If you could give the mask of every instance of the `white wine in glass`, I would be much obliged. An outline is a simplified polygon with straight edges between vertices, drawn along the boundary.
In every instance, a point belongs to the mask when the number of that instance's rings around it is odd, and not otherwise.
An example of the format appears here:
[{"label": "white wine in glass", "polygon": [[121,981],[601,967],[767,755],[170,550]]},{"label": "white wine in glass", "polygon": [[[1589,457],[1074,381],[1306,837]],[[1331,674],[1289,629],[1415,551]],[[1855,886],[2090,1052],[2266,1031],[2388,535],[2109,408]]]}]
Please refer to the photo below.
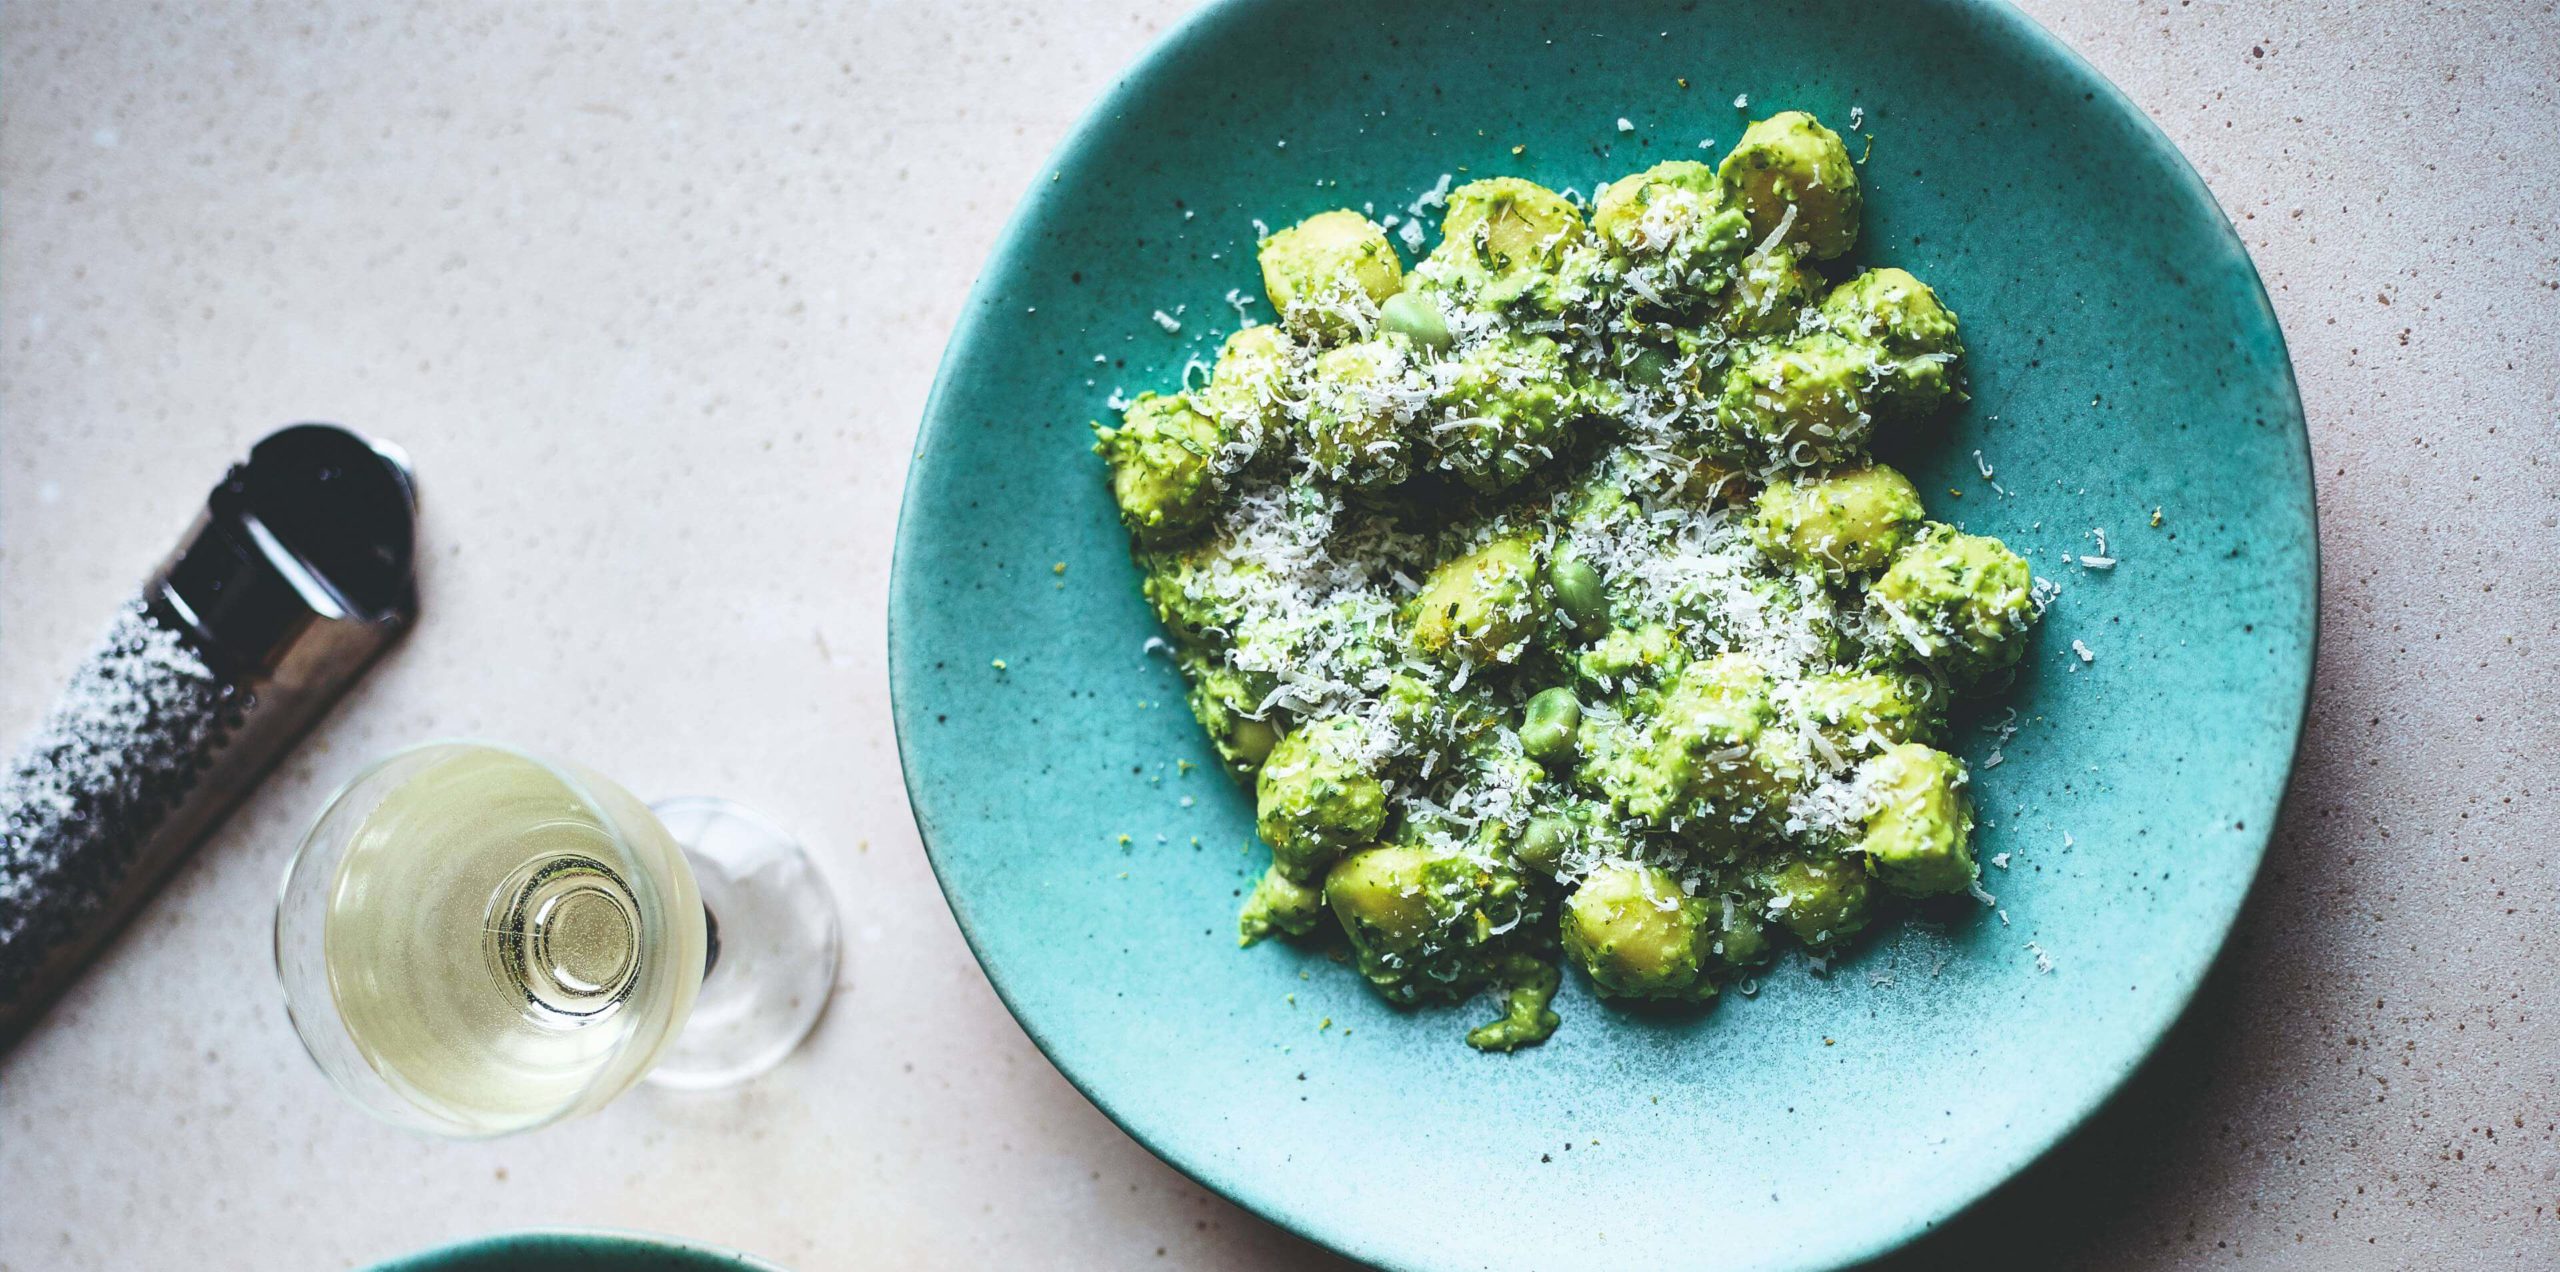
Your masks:
[{"label": "white wine in glass", "polygon": [[405,750],[374,765],[331,799],[287,871],[277,916],[276,955],[290,1016],[312,1058],[358,1104],[399,1124],[458,1137],[516,1133],[598,1108],[642,1078],[688,1088],[725,1085],[770,1068],[804,1037],[824,1008],[837,970],[837,927],[827,894],[799,845],[744,810],[717,800],[685,799],[650,807],[588,769],[485,743],[445,742]]}]

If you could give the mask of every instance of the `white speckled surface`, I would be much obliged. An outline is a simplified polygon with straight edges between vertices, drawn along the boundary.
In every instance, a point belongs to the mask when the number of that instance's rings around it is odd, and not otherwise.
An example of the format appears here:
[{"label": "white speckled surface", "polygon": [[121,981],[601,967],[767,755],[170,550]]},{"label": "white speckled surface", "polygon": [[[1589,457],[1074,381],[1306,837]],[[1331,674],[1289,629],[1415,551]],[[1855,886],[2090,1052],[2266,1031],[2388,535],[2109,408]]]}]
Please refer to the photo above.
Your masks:
[{"label": "white speckled surface", "polygon": [[[1077,112],[1183,6],[801,5],[158,5],[16,1],[0,21],[0,734],[16,737],[232,456],[277,423],[322,415],[398,438],[416,454],[427,496],[426,624],[220,833],[30,1041],[0,1060],[0,1268],[335,1267],[492,1229],[562,1223],[638,1226],[730,1243],[799,1267],[1297,1267],[1322,1257],[1195,1188],[1121,1136],[1055,1075],[1001,1010],[941,906],[902,803],[883,687],[881,606],[904,455],[946,327],[1007,209]],[[2560,744],[2560,161],[2552,157],[2560,20],[2551,4],[2032,2],[2032,11],[2114,77],[2185,148],[2240,224],[2293,344],[2319,464],[2325,593],[2319,687],[2291,806],[2233,949],[2168,1049],[2090,1132],[1923,1254],[2097,1267],[2560,1266],[2560,803],[2548,761]],[[317,799],[371,754],[433,734],[488,734],[575,754],[648,794],[713,789],[759,805],[818,844],[844,907],[850,980],[808,1051],[744,1095],[688,1098],[645,1089],[592,1119],[498,1144],[430,1143],[379,1127],[336,1100],[296,1049],[266,970],[274,879]]]}]

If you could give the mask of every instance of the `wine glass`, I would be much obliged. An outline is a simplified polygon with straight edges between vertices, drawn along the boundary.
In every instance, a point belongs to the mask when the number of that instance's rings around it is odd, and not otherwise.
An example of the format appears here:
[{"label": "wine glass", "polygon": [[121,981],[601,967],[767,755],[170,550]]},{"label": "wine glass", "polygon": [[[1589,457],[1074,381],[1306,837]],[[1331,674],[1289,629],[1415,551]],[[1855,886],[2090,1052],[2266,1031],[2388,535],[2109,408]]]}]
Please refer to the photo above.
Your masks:
[{"label": "wine glass", "polygon": [[316,1064],[359,1106],[401,1126],[467,1138],[517,1133],[599,1108],[640,1080],[694,1090],[733,1084],[773,1067],[804,1038],[826,1006],[837,970],[839,934],[829,895],[801,846],[750,811],[720,799],[689,797],[648,805],[584,767],[485,742],[449,741],[414,746],[373,764],[330,799],[286,870],[276,918],[275,955],[290,1020]]}]

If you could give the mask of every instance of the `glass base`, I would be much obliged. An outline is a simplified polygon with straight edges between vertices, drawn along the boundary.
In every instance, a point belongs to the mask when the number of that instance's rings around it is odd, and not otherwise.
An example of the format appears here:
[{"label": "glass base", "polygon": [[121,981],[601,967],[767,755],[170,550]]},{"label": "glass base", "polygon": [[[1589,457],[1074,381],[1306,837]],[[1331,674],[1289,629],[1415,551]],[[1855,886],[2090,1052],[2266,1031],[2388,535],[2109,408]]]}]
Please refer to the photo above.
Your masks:
[{"label": "glass base", "polygon": [[831,894],[801,844],[749,809],[713,797],[679,797],[650,806],[687,855],[712,926],[712,961],[690,1016],[644,1079],[669,1088],[701,1090],[733,1085],[774,1067],[806,1037],[828,1005],[838,968],[839,932]]}]

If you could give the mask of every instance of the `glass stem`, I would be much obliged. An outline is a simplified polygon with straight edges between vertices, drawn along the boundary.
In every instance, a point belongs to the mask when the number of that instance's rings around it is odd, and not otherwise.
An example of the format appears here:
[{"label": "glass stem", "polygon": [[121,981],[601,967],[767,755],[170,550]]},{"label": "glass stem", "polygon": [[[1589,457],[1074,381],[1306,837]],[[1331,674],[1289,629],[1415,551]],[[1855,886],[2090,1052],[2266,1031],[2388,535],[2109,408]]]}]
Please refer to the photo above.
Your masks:
[{"label": "glass stem", "polygon": [[718,964],[720,951],[719,925],[715,914],[706,903],[704,910],[706,951],[703,975],[706,980]]}]

